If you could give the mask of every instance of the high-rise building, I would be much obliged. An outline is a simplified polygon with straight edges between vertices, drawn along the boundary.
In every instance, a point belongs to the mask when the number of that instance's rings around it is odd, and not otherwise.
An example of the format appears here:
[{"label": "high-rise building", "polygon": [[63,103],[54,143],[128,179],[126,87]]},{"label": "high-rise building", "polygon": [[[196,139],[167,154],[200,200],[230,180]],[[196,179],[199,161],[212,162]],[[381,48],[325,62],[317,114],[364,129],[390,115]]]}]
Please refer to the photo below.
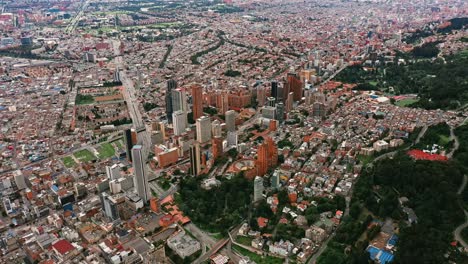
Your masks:
[{"label": "high-rise building", "polygon": [[106,174],[109,180],[109,181],[117,179],[121,177],[120,166],[117,164],[115,164],[111,166],[106,166]]},{"label": "high-rise building", "polygon": [[290,92],[287,97],[286,103],[285,105],[285,109],[288,114],[292,109],[293,111],[294,97],[294,93],[292,92]]},{"label": "high-rise building", "polygon": [[137,194],[142,200],[145,204],[147,202],[149,198],[148,187],[148,180],[147,175],[145,169],[145,161],[143,155],[143,150],[141,145],[135,145],[132,149],[133,165],[135,177],[135,187]]},{"label": "high-rise building", "polygon": [[267,173],[268,169],[268,150],[267,145],[263,143],[258,147],[257,154],[257,159],[256,163],[257,171],[257,175],[262,176],[263,176]]},{"label": "high-rise building", "polygon": [[284,105],[281,101],[280,103],[276,104],[276,121],[277,119],[279,123],[282,123],[284,120]]},{"label": "high-rise building", "polygon": [[185,114],[188,110],[187,101],[186,91],[182,89],[175,89],[173,90],[172,91],[172,108],[173,112],[178,111],[183,111]]},{"label": "high-rise building", "polygon": [[274,97],[268,97],[267,100],[268,104],[267,102],[267,106],[269,106],[274,107],[276,103],[276,98]]},{"label": "high-rise building", "polygon": [[196,127],[197,141],[200,143],[204,143],[208,142],[211,138],[211,122],[210,118],[206,116],[202,116],[196,120]]},{"label": "high-rise building", "polygon": [[272,106],[266,106],[261,109],[262,116],[263,118],[272,119],[276,119],[276,107]]},{"label": "high-rise building", "polygon": [[132,138],[132,134],[130,129],[125,129],[124,132],[124,141],[127,158],[131,163],[132,161],[132,152],[131,152],[133,145]]},{"label": "high-rise building", "polygon": [[27,188],[26,181],[23,172],[21,170],[17,170],[13,173],[14,175],[14,180],[16,185],[18,189],[18,190],[22,190]]},{"label": "high-rise building", "polygon": [[223,91],[224,92],[217,93],[217,97],[216,105],[218,109],[219,113],[225,113],[229,108],[229,99],[228,95],[229,95],[227,92]]},{"label": "high-rise building", "polygon": [[104,191],[101,195],[101,201],[103,210],[106,216],[113,220],[115,220],[119,219],[118,209],[117,208],[117,203],[119,203],[105,192]]},{"label": "high-rise building", "polygon": [[215,159],[219,157],[223,154],[223,139],[220,137],[214,137],[212,140],[212,150],[213,158]]},{"label": "high-rise building", "polygon": [[152,129],[153,131],[157,131],[161,132],[163,139],[167,138],[166,137],[165,124],[162,122],[153,122],[152,125]]},{"label": "high-rise building", "polygon": [[173,125],[174,135],[178,136],[184,133],[187,127],[187,116],[185,112],[178,110],[180,111],[177,111],[172,114],[173,118]]},{"label": "high-rise building", "polygon": [[278,99],[279,96],[278,91],[278,82],[276,81],[272,81],[271,84],[271,90],[270,94],[272,98]]},{"label": "high-rise building", "polygon": [[199,143],[195,143],[191,146],[190,147],[190,158],[191,174],[194,176],[198,176],[201,170],[201,156],[200,147]]},{"label": "high-rise building", "polygon": [[151,143],[152,145],[156,145],[163,144],[164,142],[163,134],[159,131],[152,131],[151,134]]},{"label": "high-rise building", "polygon": [[174,110],[173,111],[172,98],[172,91],[176,89],[177,85],[176,81],[172,79],[167,81],[167,86],[165,99],[166,105],[166,114],[168,121],[168,123],[172,124],[172,114]]},{"label": "high-rise building", "polygon": [[193,107],[192,111],[193,115],[193,119],[195,120],[199,118],[203,115],[203,94],[202,96],[203,91],[202,90],[202,86],[196,84],[191,86],[192,92],[192,101]]},{"label": "high-rise building", "polygon": [[324,117],[326,113],[325,112],[325,104],[319,102],[315,102],[314,104],[313,102],[313,108],[312,115],[315,117]]},{"label": "high-rise building", "polygon": [[270,180],[271,180],[271,187],[275,189],[279,188],[280,182],[280,176],[278,171],[275,171],[272,176]]},{"label": "high-rise building", "polygon": [[257,88],[257,98],[258,106],[260,106],[260,107],[265,105],[266,97],[266,91],[265,87],[261,86],[260,86],[258,87]]},{"label": "high-rise building", "polygon": [[289,73],[287,77],[287,82],[289,86],[289,92],[293,92],[294,95],[293,98],[294,101],[300,101],[302,98],[303,88],[303,84],[296,74]]},{"label": "high-rise building", "polygon": [[235,125],[236,120],[237,112],[233,110],[230,110],[225,113],[225,117],[226,127],[228,132],[232,132],[236,131],[236,123]]},{"label": "high-rise building", "polygon": [[215,137],[221,137],[222,135],[221,123],[217,120],[216,120],[212,122],[212,136]]},{"label": "high-rise building", "polygon": [[277,148],[272,138],[268,137],[266,137],[263,143],[258,147],[257,156],[256,166],[257,168],[257,175],[261,176],[265,175],[268,171],[268,169],[273,167],[277,165],[278,159],[278,153]]},{"label": "high-rise building", "polygon": [[238,136],[237,131],[228,131],[227,134],[227,143],[228,147],[232,147],[233,146],[237,147],[238,143]]},{"label": "high-rise building", "polygon": [[253,202],[257,202],[263,199],[263,190],[264,192],[263,178],[258,176],[256,176],[254,180],[254,197]]}]

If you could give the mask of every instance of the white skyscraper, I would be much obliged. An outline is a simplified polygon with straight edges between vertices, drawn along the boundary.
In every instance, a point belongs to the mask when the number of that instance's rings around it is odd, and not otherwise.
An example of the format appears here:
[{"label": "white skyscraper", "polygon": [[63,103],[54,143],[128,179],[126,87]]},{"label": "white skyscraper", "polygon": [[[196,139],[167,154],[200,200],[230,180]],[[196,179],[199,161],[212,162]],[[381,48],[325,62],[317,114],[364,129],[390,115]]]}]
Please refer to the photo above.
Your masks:
[{"label": "white skyscraper", "polygon": [[222,136],[221,123],[217,120],[216,120],[212,122],[212,133],[213,137],[220,137]]},{"label": "white skyscraper", "polygon": [[120,168],[117,164],[115,164],[111,166],[106,166],[106,174],[107,176],[110,181],[113,180],[117,179],[121,177]]},{"label": "white skyscraper", "polygon": [[133,166],[134,170],[135,180],[135,189],[137,193],[137,194],[143,201],[145,204],[149,199],[148,184],[148,180],[145,168],[145,161],[143,157],[142,146],[140,145],[135,145],[132,149]]},{"label": "white skyscraper", "polygon": [[14,180],[17,187],[20,190],[27,188],[27,187],[24,175],[23,174],[21,171],[22,170],[16,170],[14,173]]},{"label": "white skyscraper", "polygon": [[226,111],[225,115],[226,127],[228,132],[233,132],[236,130],[235,121],[237,113],[237,112],[233,110],[228,110],[230,111]]},{"label": "white skyscraper", "polygon": [[206,116],[202,116],[196,120],[196,128],[197,140],[199,143],[203,143],[208,142],[211,138],[211,122],[210,118]]},{"label": "white skyscraper", "polygon": [[176,111],[172,114],[173,124],[174,135],[178,136],[184,133],[187,127],[187,116],[185,112],[179,110],[177,111]]},{"label": "white skyscraper", "polygon": [[263,178],[258,176],[254,179],[254,202],[257,202],[263,199],[263,190],[264,192]]},{"label": "white skyscraper", "polygon": [[182,89],[175,89],[173,90],[172,91],[172,109],[174,112],[177,111],[182,111],[186,113],[188,111],[187,98],[186,91]]},{"label": "white skyscraper", "polygon": [[228,147],[235,146],[237,147],[238,143],[238,135],[236,131],[231,132],[229,131],[228,130],[227,137],[227,143]]}]

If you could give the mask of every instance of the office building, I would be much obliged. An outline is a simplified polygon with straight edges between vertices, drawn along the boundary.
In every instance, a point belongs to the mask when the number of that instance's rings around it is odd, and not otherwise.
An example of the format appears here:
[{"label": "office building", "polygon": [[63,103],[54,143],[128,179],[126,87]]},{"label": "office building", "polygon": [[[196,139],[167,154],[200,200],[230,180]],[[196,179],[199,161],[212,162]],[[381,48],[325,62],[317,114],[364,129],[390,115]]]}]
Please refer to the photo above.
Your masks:
[{"label": "office building", "polygon": [[106,216],[113,220],[117,220],[119,217],[117,206],[117,201],[110,196],[105,192],[104,191],[101,195],[101,201],[103,210]]},{"label": "office building", "polygon": [[182,89],[175,89],[173,90],[172,91],[172,112],[181,111],[185,113],[188,111],[187,100],[186,91]]},{"label": "office building", "polygon": [[172,91],[176,89],[177,85],[176,81],[172,79],[167,81],[167,86],[165,98],[166,106],[166,114],[168,121],[168,123],[172,124],[172,114],[174,110],[173,111],[172,98]]},{"label": "office building", "polygon": [[271,182],[271,187],[275,189],[279,188],[280,186],[280,176],[278,171],[275,171],[272,176],[270,180]]},{"label": "office building", "polygon": [[151,134],[151,143],[152,145],[156,145],[163,144],[164,142],[163,134],[159,131],[152,131]]},{"label": "office building", "polygon": [[274,107],[276,103],[276,98],[274,97],[268,97],[267,100],[267,106],[269,106]]},{"label": "office building", "polygon": [[264,192],[263,178],[258,176],[256,176],[254,180],[254,199],[253,201],[254,203],[259,201],[263,199],[263,190]]},{"label": "office building", "polygon": [[229,107],[228,93],[223,91],[217,94],[216,99],[217,99],[216,104],[219,113],[226,113],[224,112],[228,111]]},{"label": "office building", "polygon": [[236,120],[237,112],[233,110],[230,110],[226,112],[225,115],[226,128],[228,132],[232,132],[236,131]]},{"label": "office building", "polygon": [[155,147],[155,155],[158,162],[160,168],[163,168],[176,163],[178,161],[179,157],[179,149],[175,147],[171,148],[167,148],[166,146],[162,145],[158,145],[156,146]]},{"label": "office building", "polygon": [[203,91],[202,90],[202,86],[195,84],[196,85],[192,85],[191,90],[192,88],[192,99],[193,109],[192,107],[193,119],[195,120],[199,118],[203,115],[203,99],[202,95]]},{"label": "office building", "polygon": [[290,92],[287,97],[286,103],[285,105],[285,109],[288,114],[292,109],[293,111],[294,97],[294,93],[292,92]]},{"label": "office building", "polygon": [[106,174],[109,180],[109,181],[117,179],[121,177],[120,166],[117,164],[115,164],[111,166],[106,166]]},{"label": "office building", "polygon": [[278,89],[278,82],[276,81],[272,81],[271,84],[271,91],[270,93],[271,97],[275,98],[277,100],[279,98]]},{"label": "office building", "polygon": [[190,162],[191,174],[194,176],[198,176],[201,170],[201,159],[200,146],[198,143],[194,143],[191,147],[190,145]]},{"label": "office building", "polygon": [[257,175],[261,176],[265,175],[268,171],[269,168],[272,168],[276,166],[278,161],[278,151],[276,146],[272,138],[268,137],[266,137],[264,141],[258,148],[257,155],[257,159],[256,163],[257,167]]},{"label": "office building", "polygon": [[313,102],[313,108],[312,115],[315,117],[324,117],[325,115],[325,110],[326,112],[325,106],[324,104],[319,102],[315,102],[314,104]]},{"label": "office building", "polygon": [[219,157],[223,154],[223,139],[220,137],[214,137],[212,140],[212,150],[213,158],[215,159]]},{"label": "office building", "polygon": [[263,118],[272,119],[276,119],[276,107],[268,106],[266,106],[261,109],[262,116]]},{"label": "office building", "polygon": [[145,204],[149,199],[148,186],[148,180],[145,168],[146,164],[145,165],[145,160],[143,156],[143,150],[141,145],[136,145],[132,148],[133,166],[135,178],[135,187],[137,194],[142,200]]},{"label": "office building", "polygon": [[276,105],[276,121],[277,119],[279,123],[282,123],[284,120],[284,113],[285,109],[283,108],[285,108],[283,103],[281,102],[277,104]]},{"label": "office building", "polygon": [[219,120],[216,120],[212,122],[212,133],[213,137],[221,137],[222,135],[221,122],[220,124]]},{"label": "office building", "polygon": [[260,107],[265,105],[266,97],[266,88],[264,87],[257,87],[257,98],[258,106],[260,106]]},{"label": "office building", "polygon": [[196,129],[197,141],[200,143],[204,143],[208,142],[211,138],[211,122],[210,118],[206,116],[202,116],[196,120]]},{"label": "office building", "polygon": [[187,116],[185,112],[178,110],[180,111],[177,111],[172,114],[173,118],[173,125],[174,135],[178,136],[184,133],[187,127]]},{"label": "office building", "polygon": [[174,252],[182,259],[183,259],[192,255],[198,251],[201,250],[201,243],[196,240],[189,235],[186,234],[185,231],[182,231],[175,235],[174,235],[167,240],[167,246]]},{"label": "office building", "polygon": [[124,132],[124,141],[127,158],[131,163],[132,161],[132,155],[131,151],[133,146],[132,138],[132,134],[130,129],[125,129]]},{"label": "office building", "polygon": [[227,134],[227,143],[228,147],[232,147],[233,146],[237,147],[238,143],[238,136],[237,131],[228,131]]},{"label": "office building", "polygon": [[21,170],[16,170],[14,173],[14,180],[16,185],[18,189],[18,190],[22,190],[27,188],[27,187],[24,175]]},{"label": "office building", "polygon": [[296,101],[300,101],[302,98],[303,88],[303,84],[296,74],[289,73],[287,76],[287,83],[289,87],[289,92],[293,92],[293,100]]}]

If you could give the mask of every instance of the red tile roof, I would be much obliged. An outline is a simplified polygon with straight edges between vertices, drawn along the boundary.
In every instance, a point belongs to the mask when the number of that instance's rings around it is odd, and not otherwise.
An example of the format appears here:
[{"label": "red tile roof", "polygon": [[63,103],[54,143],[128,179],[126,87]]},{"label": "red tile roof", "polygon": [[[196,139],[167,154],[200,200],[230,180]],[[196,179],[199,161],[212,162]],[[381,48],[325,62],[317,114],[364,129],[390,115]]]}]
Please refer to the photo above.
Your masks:
[{"label": "red tile roof", "polygon": [[73,245],[69,242],[67,240],[63,239],[64,240],[60,240],[51,246],[59,253],[59,254],[64,255],[70,251],[74,250],[75,249]]},{"label": "red tile roof", "polygon": [[268,219],[267,218],[259,217],[257,220],[258,226],[261,228],[266,227],[268,223]]}]

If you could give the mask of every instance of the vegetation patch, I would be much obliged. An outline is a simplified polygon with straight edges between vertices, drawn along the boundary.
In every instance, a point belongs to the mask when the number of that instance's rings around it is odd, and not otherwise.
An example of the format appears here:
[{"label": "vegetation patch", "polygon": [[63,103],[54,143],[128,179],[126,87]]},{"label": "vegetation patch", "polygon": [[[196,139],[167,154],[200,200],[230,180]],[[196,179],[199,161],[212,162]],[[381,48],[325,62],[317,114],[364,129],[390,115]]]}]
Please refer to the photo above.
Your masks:
[{"label": "vegetation patch", "polygon": [[231,246],[242,255],[249,257],[251,261],[252,261],[258,264],[282,264],[284,260],[280,258],[269,256],[262,256],[245,249],[239,246],[235,245]]},{"label": "vegetation patch", "polygon": [[63,158],[62,157],[62,161],[67,168],[71,168],[75,166],[76,164],[76,163],[72,157],[68,156],[67,156]]},{"label": "vegetation patch", "polygon": [[115,150],[111,143],[104,143],[103,144],[102,143],[98,149],[99,154],[99,158],[104,159],[106,159],[114,156],[115,154]]},{"label": "vegetation patch", "polygon": [[98,159],[88,150],[86,149],[73,153],[74,157],[78,159],[79,161],[83,162],[87,162]]}]

